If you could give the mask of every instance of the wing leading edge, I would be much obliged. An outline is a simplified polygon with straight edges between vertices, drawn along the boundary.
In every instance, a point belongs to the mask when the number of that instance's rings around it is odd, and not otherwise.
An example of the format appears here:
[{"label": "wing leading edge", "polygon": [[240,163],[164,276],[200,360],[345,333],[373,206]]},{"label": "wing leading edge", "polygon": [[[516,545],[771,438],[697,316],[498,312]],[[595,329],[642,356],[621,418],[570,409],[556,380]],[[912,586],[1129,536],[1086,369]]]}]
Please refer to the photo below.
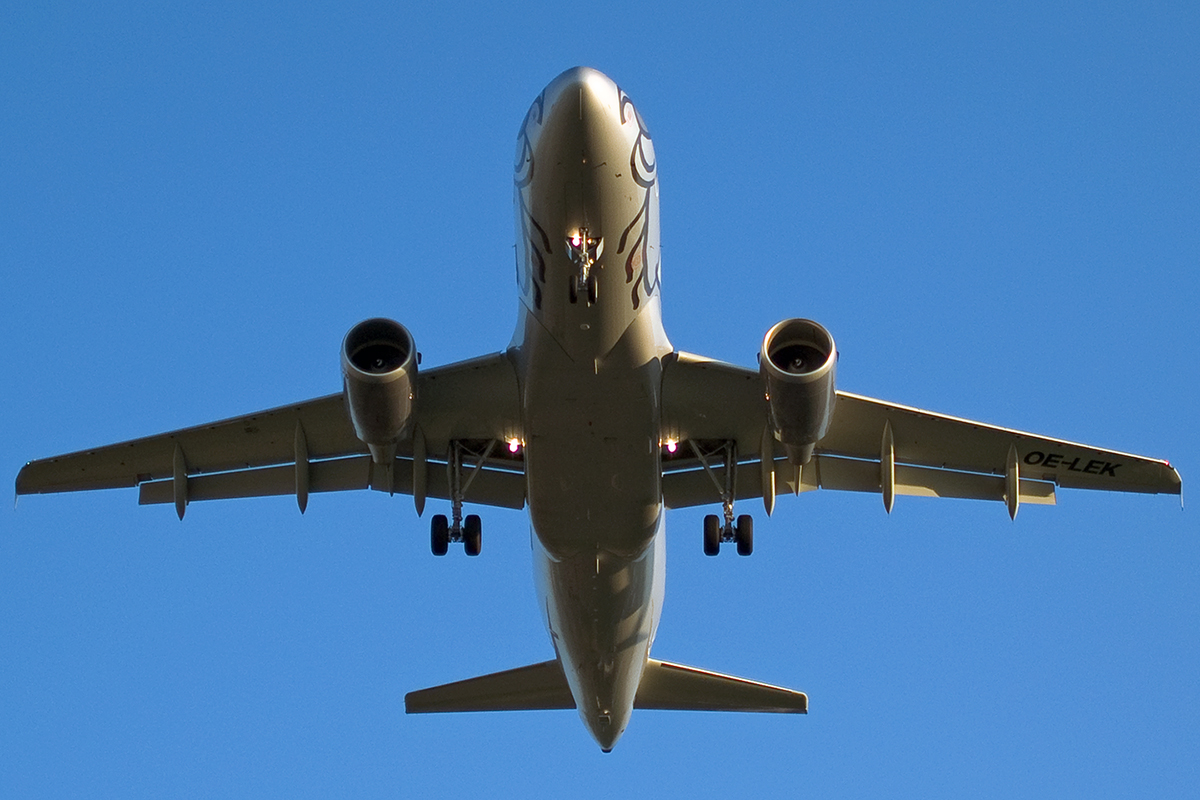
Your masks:
[{"label": "wing leading edge", "polygon": [[340,393],[208,424],[27,463],[16,478],[16,495],[140,486],[139,503],[175,503],[181,516],[188,503],[199,500],[295,494],[303,512],[309,493],[371,488],[390,492],[449,498],[449,480],[442,467],[449,461],[451,449],[457,446],[472,478],[464,491],[465,501],[520,509],[524,503],[524,473],[522,456],[496,444],[522,438],[515,372],[506,353],[500,353],[429,370],[418,375],[414,435],[399,444],[397,459],[385,468],[372,463],[367,447],[355,436]]},{"label": "wing leading edge", "polygon": [[677,450],[678,457],[664,459],[663,492],[668,508],[719,502],[723,471],[706,466],[704,448],[727,442],[736,447],[735,497],[762,497],[770,510],[775,493],[807,491],[820,488],[881,493],[888,509],[895,494],[1004,500],[1013,515],[1019,502],[1054,504],[1056,487],[1148,493],[1181,494],[1181,480],[1177,471],[1166,461],[1075,443],[936,413],[839,391],[830,428],[816,448],[814,458],[800,470],[789,464],[768,428],[767,408],[759,372],[681,352],[663,373],[663,426],[672,441],[701,443]]}]

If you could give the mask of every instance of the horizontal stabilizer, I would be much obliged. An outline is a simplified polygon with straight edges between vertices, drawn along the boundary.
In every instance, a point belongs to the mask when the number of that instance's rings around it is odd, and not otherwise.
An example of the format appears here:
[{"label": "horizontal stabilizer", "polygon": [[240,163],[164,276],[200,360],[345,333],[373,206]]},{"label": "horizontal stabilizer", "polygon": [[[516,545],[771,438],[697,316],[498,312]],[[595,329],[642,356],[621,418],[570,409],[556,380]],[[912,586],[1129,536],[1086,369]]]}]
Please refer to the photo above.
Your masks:
[{"label": "horizontal stabilizer", "polygon": [[575,704],[561,666],[557,660],[548,661],[411,692],[405,696],[406,713],[425,713],[522,710],[574,709]]},{"label": "horizontal stabilizer", "polygon": [[763,683],[677,664],[650,659],[646,664],[633,707],[641,709],[786,713],[807,713],[808,700],[804,693]]},{"label": "horizontal stabilizer", "polygon": [[[650,659],[646,664],[633,707],[641,709],[789,713],[807,713],[807,696],[798,691],[682,665]],[[552,660],[407,693],[405,700],[406,713],[572,709],[576,707],[559,661]]]}]

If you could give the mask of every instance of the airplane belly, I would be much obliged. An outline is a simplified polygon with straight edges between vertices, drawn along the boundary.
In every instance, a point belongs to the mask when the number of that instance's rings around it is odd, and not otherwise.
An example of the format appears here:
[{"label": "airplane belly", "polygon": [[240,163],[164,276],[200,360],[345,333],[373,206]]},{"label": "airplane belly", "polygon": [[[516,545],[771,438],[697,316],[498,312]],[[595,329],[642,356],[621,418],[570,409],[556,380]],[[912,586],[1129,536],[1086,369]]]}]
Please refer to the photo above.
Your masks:
[{"label": "airplane belly", "polygon": [[[640,324],[634,324],[602,368],[569,360],[548,337],[530,338],[529,360],[524,363],[523,404],[525,423],[525,465],[527,501],[532,524],[543,545],[556,559],[599,550],[632,559],[647,547],[655,531],[662,501],[659,432],[660,363],[652,349],[653,338],[643,335]],[[630,349],[639,351],[634,359]]]},{"label": "airplane belly", "polygon": [[581,719],[603,749],[611,748],[628,723],[657,623],[662,596],[664,547],[658,399],[661,376],[660,360],[650,351],[656,341],[634,325],[626,341],[610,352],[603,368],[578,364],[545,336],[528,337],[523,386],[526,488],[540,596],[547,626]]},{"label": "airplane belly", "polygon": [[545,548],[556,558],[569,559],[578,554],[601,552],[631,559],[645,549],[654,533],[660,511],[661,493],[657,462],[654,453],[647,455],[649,436],[643,436],[634,441],[602,432],[580,434],[572,431],[553,431],[535,435],[527,441],[526,462],[529,510],[534,530]]}]

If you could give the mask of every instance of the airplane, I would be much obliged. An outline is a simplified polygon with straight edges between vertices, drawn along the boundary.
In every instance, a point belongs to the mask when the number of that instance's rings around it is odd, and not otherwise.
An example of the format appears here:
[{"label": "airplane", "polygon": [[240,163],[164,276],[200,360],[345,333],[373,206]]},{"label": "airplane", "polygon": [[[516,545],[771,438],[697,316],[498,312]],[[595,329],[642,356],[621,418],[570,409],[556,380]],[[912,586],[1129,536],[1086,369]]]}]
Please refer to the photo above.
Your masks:
[{"label": "airplane", "polygon": [[610,752],[637,709],[807,713],[808,699],[802,692],[651,657],[664,597],[666,509],[711,505],[721,508],[703,519],[703,552],[714,557],[729,543],[743,557],[753,552],[753,516],[735,513],[736,501],[760,499],[770,517],[778,495],[823,489],[878,493],[889,513],[898,494],[1002,501],[1013,518],[1021,503],[1054,504],[1057,487],[1180,495],[1182,478],[1168,462],[1030,434],[852,394],[836,388],[837,347],[826,328],[808,319],[786,319],[767,330],[754,368],[720,362],[673,348],[663,328],[657,160],[649,130],[628,95],[606,75],[579,66],[559,74],[533,101],[518,131],[514,172],[518,317],[514,336],[505,351],[425,370],[411,332],[393,319],[371,318],[351,327],[341,346],[342,392],[241,417],[27,463],[16,478],[17,495],[138,486],[140,504],[173,504],[180,521],[193,501],[293,494],[302,514],[312,493],[368,489],[411,495],[419,516],[430,498],[450,502],[450,513],[431,516],[432,553],[444,557],[453,542],[475,557],[482,548],[482,519],[462,512],[467,504],[528,510],[538,602],[555,654],[548,661],[407,693],[407,713],[574,708],[603,751]]}]

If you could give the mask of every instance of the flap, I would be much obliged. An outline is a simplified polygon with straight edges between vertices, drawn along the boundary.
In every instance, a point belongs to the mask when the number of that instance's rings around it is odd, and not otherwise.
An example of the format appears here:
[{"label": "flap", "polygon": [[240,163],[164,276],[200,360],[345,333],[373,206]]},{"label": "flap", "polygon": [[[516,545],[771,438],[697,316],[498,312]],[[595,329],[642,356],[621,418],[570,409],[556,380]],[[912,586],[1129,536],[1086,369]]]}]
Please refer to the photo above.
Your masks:
[{"label": "flap", "polygon": [[[882,493],[880,462],[821,455],[816,456],[799,470],[784,459],[774,461],[776,496],[819,489]],[[999,476],[904,465],[897,465],[895,475],[895,495],[1006,501],[1006,478]],[[715,481],[724,483],[724,466],[712,465],[713,478],[698,465],[694,468],[663,474],[662,485],[665,505],[669,508],[680,508],[721,503],[721,494]],[[762,472],[758,460],[738,463],[737,470],[735,500],[762,497]],[[1056,503],[1054,483],[1020,478],[1020,503],[1051,505]]]},{"label": "flap", "polygon": [[[310,463],[307,492],[315,493],[357,490],[372,488],[394,494],[412,495],[413,491],[413,463],[411,459],[397,458],[390,471],[373,464],[368,455]],[[295,465],[278,466],[188,477],[186,487],[187,502],[269,496],[295,495],[297,490]],[[525,501],[525,480],[522,472],[500,467],[498,459],[488,459],[463,491],[463,500],[469,503],[516,509],[523,509]],[[176,500],[173,478],[140,483],[139,504],[173,504]],[[433,463],[428,471],[426,497],[450,500],[448,469],[444,463]]]}]

